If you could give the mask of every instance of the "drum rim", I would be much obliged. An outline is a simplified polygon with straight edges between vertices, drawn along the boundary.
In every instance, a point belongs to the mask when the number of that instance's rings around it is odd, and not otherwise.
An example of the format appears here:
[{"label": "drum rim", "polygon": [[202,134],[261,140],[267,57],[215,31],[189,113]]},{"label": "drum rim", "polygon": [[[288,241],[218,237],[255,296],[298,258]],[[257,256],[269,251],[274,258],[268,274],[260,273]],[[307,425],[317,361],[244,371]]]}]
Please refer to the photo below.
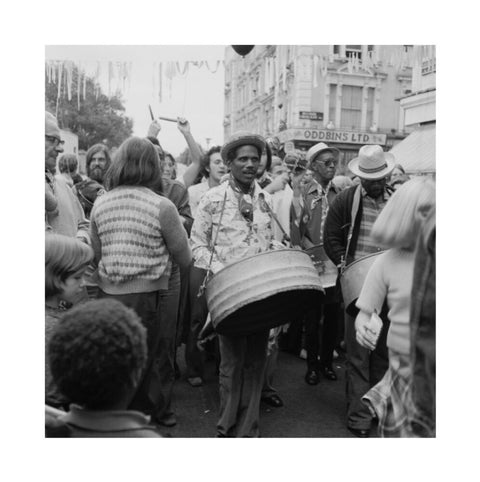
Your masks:
[{"label": "drum rim", "polygon": [[368,258],[375,256],[377,256],[385,252],[387,250],[380,250],[382,251],[375,252],[362,257],[355,260],[351,263],[346,266],[343,272],[344,273],[352,266],[357,263],[362,261]]},{"label": "drum rim", "polygon": [[291,253],[295,252],[307,256],[310,260],[310,256],[303,250],[295,248],[285,248],[283,249],[277,249],[265,251],[256,254],[240,260],[230,263],[212,275],[208,281],[206,286],[208,286],[217,275],[227,269],[236,265],[247,262],[257,257],[268,254],[277,253],[287,252]]}]

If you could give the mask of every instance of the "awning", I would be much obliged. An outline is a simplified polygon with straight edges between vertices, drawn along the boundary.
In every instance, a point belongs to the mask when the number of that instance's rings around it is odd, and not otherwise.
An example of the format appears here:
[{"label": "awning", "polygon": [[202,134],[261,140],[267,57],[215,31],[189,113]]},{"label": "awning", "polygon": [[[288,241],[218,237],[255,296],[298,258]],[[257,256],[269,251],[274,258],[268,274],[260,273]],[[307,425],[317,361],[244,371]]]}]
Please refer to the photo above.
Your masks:
[{"label": "awning", "polygon": [[421,126],[420,126],[403,140],[392,148],[389,152],[395,155],[396,162],[402,165],[407,173],[433,173],[436,171],[435,150],[435,137],[436,128],[435,123]]}]

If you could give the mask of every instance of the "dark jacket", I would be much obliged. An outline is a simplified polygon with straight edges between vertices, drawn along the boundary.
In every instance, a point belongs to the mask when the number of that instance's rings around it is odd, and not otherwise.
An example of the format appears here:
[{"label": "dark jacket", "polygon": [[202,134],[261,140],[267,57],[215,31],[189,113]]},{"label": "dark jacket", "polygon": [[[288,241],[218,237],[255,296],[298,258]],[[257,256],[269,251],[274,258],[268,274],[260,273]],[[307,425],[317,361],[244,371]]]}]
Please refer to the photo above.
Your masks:
[{"label": "dark jacket", "polygon": [[[296,219],[296,214],[292,202],[291,213],[291,236],[294,243],[299,245],[305,249],[324,243],[320,236],[323,198],[318,199],[318,194],[317,183],[313,180],[302,189],[303,207],[299,219]],[[330,206],[339,191],[335,185],[332,183],[327,195]]]},{"label": "dark jacket", "polygon": [[176,207],[179,214],[185,218],[184,228],[189,236],[190,234],[193,223],[193,219],[189,202],[188,192],[185,186],[178,181],[169,179],[163,179],[163,195],[173,202]]},{"label": "dark jacket", "polygon": [[[361,189],[361,186],[353,186],[343,191],[337,195],[330,206],[325,223],[324,230],[324,248],[329,258],[338,266],[341,262],[346,250],[351,222],[351,215],[354,196],[356,189]],[[353,262],[358,240],[359,233],[363,210],[362,205],[362,196],[360,196],[359,208],[354,223],[353,231],[346,262],[347,265]],[[391,188],[386,187],[387,192],[391,194]]]},{"label": "dark jacket", "polygon": [[[362,187],[358,186],[353,186],[339,193],[335,198],[329,208],[324,227],[324,248],[329,258],[338,266],[341,262],[342,258],[345,254],[351,221],[351,214],[354,195],[356,189]],[[355,220],[354,227],[347,260],[347,264],[351,263],[356,249],[362,215],[362,200],[360,197],[359,209]]]}]

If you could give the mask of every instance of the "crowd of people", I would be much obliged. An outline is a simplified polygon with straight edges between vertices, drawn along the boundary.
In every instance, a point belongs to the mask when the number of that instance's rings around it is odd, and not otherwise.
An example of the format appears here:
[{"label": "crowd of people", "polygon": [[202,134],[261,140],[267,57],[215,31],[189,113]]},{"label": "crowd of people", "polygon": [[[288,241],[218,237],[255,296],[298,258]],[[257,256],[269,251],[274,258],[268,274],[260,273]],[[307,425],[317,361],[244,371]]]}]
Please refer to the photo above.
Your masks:
[{"label": "crowd of people", "polygon": [[[160,143],[161,124],[154,120],[144,138],[130,137],[112,153],[105,144],[93,144],[86,153],[86,175],[80,173],[77,156],[63,153],[63,144],[56,117],[45,113],[45,379],[46,437],[161,437],[158,426],[173,427],[178,421],[172,401],[174,386],[180,375],[177,360],[180,345],[184,345],[187,382],[194,388],[204,385],[207,356],[216,362],[220,401],[216,432],[218,437],[260,437],[260,402],[279,409],[284,403],[274,384],[280,347],[306,359],[305,383],[316,386],[322,377],[333,383],[339,378],[332,362],[340,351],[346,354],[346,427],[357,437],[369,437],[375,426],[379,437],[435,437],[435,181],[423,175],[410,179],[391,154],[376,145],[362,146],[343,174],[338,173],[341,152],[321,141],[305,152],[283,152],[282,145],[254,133],[241,131],[205,153],[192,136],[189,121],[180,117],[176,123],[188,146],[188,165],[177,162]],[[274,328],[258,328],[244,334],[216,333],[204,289],[216,274],[236,262],[273,250],[289,248],[307,252],[320,273],[327,268],[335,275],[295,319]],[[349,267],[369,257],[375,258],[358,295],[347,305],[341,282]]]}]

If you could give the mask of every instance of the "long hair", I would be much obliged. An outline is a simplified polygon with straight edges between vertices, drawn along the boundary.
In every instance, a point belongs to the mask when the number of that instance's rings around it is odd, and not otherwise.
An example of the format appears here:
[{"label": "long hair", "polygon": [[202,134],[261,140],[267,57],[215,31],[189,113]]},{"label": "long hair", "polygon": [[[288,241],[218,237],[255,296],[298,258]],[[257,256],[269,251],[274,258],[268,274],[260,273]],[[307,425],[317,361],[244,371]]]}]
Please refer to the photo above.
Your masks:
[{"label": "long hair", "polygon": [[148,139],[136,137],[132,137],[123,142],[115,154],[113,161],[106,173],[105,178],[105,185],[108,191],[119,186],[142,186],[150,188],[158,185],[158,179],[161,175],[159,164],[159,157],[155,147]]},{"label": "long hair", "polygon": [[432,179],[425,177],[416,177],[400,186],[394,193],[387,203],[375,222],[372,229],[371,234],[372,239],[387,248],[400,248],[411,249],[414,247],[422,222],[435,205],[435,183]]},{"label": "long hair", "polygon": [[48,298],[56,295],[61,294],[61,285],[67,278],[88,265],[92,260],[94,256],[93,250],[83,242],[77,239],[58,234],[53,234],[47,233],[45,239],[45,297]]},{"label": "long hair", "polygon": [[93,155],[94,155],[99,152],[103,152],[104,155],[106,160],[106,168],[108,168],[109,167],[111,163],[111,159],[108,148],[105,144],[97,143],[89,148],[86,154],[86,164],[87,172],[92,161]]}]

